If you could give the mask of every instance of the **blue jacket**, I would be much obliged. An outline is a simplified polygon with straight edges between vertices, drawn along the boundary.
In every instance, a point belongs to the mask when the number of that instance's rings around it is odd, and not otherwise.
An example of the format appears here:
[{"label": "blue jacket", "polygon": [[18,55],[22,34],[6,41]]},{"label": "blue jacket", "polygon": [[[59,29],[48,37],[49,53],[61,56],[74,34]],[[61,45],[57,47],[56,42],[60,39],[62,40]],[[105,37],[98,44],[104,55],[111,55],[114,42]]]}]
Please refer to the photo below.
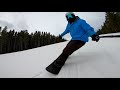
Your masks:
[{"label": "blue jacket", "polygon": [[70,33],[70,34],[72,38],[71,40],[80,40],[86,42],[90,41],[89,40],[88,37],[92,36],[93,34],[97,34],[96,33],[92,27],[87,23],[86,22],[85,20],[81,19],[77,16],[76,20],[72,23],[70,23],[72,24],[68,23],[66,29],[65,30],[61,35],[62,38],[65,34]]}]

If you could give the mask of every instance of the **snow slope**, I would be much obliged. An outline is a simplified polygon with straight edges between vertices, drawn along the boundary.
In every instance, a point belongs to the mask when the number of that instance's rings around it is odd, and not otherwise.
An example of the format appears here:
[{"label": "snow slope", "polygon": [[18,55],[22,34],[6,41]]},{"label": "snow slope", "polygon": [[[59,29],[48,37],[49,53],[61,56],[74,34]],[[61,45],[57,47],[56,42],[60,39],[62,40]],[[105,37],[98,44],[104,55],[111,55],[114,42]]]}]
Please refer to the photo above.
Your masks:
[{"label": "snow slope", "polygon": [[45,70],[46,66],[47,66],[57,58],[60,54],[68,42],[64,42],[46,46],[41,47],[29,50],[13,53],[8,54],[0,55],[0,78],[120,78],[120,58],[119,54],[120,50],[120,38],[101,38],[99,42],[95,42],[91,41],[89,42],[83,47],[72,54],[68,59],[58,75],[55,75],[51,74]]}]

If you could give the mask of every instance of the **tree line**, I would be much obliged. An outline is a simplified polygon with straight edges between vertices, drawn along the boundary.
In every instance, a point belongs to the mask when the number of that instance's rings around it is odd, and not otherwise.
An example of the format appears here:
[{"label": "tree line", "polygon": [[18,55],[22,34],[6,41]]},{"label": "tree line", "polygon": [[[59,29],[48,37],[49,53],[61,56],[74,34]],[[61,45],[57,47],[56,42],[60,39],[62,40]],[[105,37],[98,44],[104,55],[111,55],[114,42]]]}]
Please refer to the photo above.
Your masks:
[{"label": "tree line", "polygon": [[2,54],[14,52],[26,50],[34,48],[43,46],[57,43],[67,41],[64,39],[59,38],[59,36],[56,36],[49,33],[51,32],[46,32],[36,31],[33,33],[29,34],[28,31],[29,30],[22,30],[19,32],[18,32],[14,30],[9,30],[8,32],[7,27],[6,25],[2,30],[2,27],[0,27],[0,54]]},{"label": "tree line", "polygon": [[98,35],[102,34],[113,33],[120,32],[120,12],[105,12],[106,16],[105,14],[105,21],[103,25],[102,27],[101,25],[101,30],[100,28],[97,32]]}]

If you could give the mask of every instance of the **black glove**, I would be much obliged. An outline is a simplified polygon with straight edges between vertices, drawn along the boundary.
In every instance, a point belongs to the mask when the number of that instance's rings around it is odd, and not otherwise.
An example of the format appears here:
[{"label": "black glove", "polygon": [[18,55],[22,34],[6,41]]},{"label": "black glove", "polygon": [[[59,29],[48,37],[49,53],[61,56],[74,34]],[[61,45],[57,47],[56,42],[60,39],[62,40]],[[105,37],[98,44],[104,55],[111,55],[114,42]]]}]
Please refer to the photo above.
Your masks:
[{"label": "black glove", "polygon": [[94,35],[91,36],[92,40],[98,42],[100,38],[99,35],[94,34]]},{"label": "black glove", "polygon": [[63,39],[62,38],[59,34],[59,39]]}]

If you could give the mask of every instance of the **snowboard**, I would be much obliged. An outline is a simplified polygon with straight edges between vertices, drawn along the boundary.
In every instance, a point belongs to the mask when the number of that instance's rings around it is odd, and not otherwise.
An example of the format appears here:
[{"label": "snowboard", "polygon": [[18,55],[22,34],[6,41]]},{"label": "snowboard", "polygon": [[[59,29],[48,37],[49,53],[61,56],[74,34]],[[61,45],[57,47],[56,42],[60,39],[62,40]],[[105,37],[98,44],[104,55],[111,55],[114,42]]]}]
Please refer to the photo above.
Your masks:
[{"label": "snowboard", "polygon": [[48,72],[56,75],[59,74],[60,71],[63,65],[58,65],[54,64],[57,62],[56,61],[52,62],[48,67],[47,65],[46,69]]}]

